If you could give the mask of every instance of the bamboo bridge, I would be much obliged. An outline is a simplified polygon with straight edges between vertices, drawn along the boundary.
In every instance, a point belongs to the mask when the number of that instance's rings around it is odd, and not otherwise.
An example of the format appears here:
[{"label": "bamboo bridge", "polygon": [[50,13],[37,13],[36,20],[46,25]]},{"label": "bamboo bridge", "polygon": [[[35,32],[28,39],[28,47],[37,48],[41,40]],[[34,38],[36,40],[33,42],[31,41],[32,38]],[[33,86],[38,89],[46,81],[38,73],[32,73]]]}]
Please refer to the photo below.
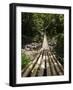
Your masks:
[{"label": "bamboo bridge", "polygon": [[49,45],[48,47],[48,43],[47,38],[45,33],[43,42],[42,47],[37,55],[32,62],[28,64],[25,68],[22,69],[22,77],[27,77],[42,76],[53,76],[64,75],[64,67],[63,66],[59,61],[56,56],[53,52],[51,52]]}]

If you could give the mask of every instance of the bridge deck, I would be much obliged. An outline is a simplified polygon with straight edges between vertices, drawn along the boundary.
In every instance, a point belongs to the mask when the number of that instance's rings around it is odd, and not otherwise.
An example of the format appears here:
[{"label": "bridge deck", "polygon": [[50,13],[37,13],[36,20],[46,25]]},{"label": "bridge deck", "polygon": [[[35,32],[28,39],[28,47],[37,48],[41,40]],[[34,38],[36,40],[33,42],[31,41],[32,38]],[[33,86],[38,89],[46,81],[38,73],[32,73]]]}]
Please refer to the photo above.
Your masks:
[{"label": "bridge deck", "polygon": [[43,50],[41,51],[40,51],[33,61],[30,63],[24,68],[23,67],[22,73],[22,77],[28,77],[31,76],[29,77],[40,76],[52,76],[63,75],[64,73],[64,68],[61,64],[57,59],[56,57],[51,51],[47,50]]}]

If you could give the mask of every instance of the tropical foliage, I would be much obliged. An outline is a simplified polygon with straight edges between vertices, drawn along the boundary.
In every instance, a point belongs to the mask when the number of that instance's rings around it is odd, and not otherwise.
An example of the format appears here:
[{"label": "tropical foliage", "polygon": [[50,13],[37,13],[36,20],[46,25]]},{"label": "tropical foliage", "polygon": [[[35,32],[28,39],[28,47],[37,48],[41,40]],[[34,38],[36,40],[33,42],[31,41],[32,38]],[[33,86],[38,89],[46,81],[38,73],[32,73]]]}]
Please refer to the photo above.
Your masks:
[{"label": "tropical foliage", "polygon": [[59,55],[62,59],[64,56],[64,15],[62,14],[53,14],[49,13],[51,14],[47,13],[22,13],[22,19],[21,17],[22,23],[22,49],[23,47],[23,46],[29,43],[33,42],[42,43],[43,39],[44,32],[45,33],[46,33],[48,40],[48,42],[49,40],[51,44],[53,42],[54,45],[55,43],[54,49],[57,55]]}]

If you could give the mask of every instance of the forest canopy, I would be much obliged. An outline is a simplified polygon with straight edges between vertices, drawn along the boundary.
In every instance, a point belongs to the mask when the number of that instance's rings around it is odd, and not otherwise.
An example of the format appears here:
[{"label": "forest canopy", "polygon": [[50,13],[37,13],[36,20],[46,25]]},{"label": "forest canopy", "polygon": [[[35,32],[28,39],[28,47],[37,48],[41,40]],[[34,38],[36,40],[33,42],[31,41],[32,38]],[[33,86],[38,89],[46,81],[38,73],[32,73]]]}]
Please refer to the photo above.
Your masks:
[{"label": "forest canopy", "polygon": [[23,47],[23,46],[29,43],[33,42],[42,43],[43,39],[44,33],[46,33],[48,41],[49,44],[49,42],[54,44],[54,43],[56,44],[54,50],[55,48],[55,50],[63,59],[64,55],[63,57],[64,51],[63,52],[64,48],[64,15],[62,14],[58,14],[44,13],[26,13],[22,12],[22,17],[21,19],[22,23],[21,21],[22,27],[22,49]]}]

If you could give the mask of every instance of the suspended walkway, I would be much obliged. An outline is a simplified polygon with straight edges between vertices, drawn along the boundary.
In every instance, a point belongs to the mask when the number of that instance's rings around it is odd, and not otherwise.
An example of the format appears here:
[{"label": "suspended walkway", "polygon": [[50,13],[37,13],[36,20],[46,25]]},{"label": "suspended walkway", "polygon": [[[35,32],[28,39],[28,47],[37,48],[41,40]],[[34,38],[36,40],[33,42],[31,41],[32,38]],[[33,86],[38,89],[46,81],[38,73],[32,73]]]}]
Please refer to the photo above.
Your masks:
[{"label": "suspended walkway", "polygon": [[51,51],[48,45],[48,43],[47,38],[45,33],[44,38],[41,50],[39,52],[32,62],[28,64],[25,68],[22,69],[22,77],[27,77],[42,76],[51,76],[64,75],[64,68],[62,64],[61,66],[61,64],[58,59],[57,59],[55,54],[52,52]]}]

